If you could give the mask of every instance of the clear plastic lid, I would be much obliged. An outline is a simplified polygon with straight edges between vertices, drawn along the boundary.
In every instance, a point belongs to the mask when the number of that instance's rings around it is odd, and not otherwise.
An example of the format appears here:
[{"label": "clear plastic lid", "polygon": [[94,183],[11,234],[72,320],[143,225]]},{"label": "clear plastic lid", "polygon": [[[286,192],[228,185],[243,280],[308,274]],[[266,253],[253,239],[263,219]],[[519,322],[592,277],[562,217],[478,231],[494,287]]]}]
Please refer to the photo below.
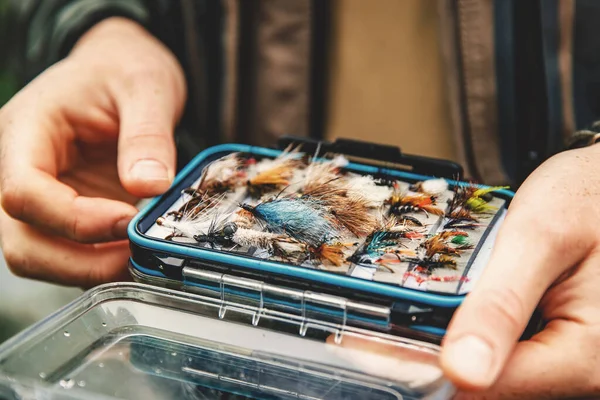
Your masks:
[{"label": "clear plastic lid", "polygon": [[222,303],[211,298],[135,283],[116,283],[102,286],[87,292],[70,305],[5,343],[0,349],[0,398],[15,399],[215,399],[448,399],[455,391],[437,365],[439,348],[435,345],[352,328],[332,329],[310,321],[296,321],[272,314],[258,318],[233,305],[225,309]]}]

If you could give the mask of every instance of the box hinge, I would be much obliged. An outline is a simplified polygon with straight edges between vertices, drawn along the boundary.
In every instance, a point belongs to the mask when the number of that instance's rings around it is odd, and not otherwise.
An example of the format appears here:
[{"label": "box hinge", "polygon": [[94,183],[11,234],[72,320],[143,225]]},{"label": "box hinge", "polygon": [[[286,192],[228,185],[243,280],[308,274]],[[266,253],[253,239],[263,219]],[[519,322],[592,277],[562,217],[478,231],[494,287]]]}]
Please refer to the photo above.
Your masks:
[{"label": "box hinge", "polygon": [[266,315],[270,318],[285,319],[298,325],[300,335],[305,336],[308,329],[313,328],[330,331],[336,334],[336,338],[341,337],[347,324],[351,324],[355,326],[375,325],[386,327],[390,324],[390,307],[353,301],[342,297],[326,294],[283,287],[257,280],[239,277],[216,272],[184,267],[183,272],[184,281],[187,285],[202,289],[203,294],[209,293],[220,300],[219,318],[224,318],[226,313],[231,310],[252,315],[252,324],[257,325],[261,317]]},{"label": "box hinge", "polygon": [[342,154],[351,161],[382,168],[382,172],[388,169],[409,171],[413,173],[457,180],[462,180],[464,172],[463,167],[453,161],[403,153],[399,147],[352,139],[338,138],[334,142],[285,135],[279,138],[277,147],[282,150],[292,146],[302,145],[302,151],[308,154],[314,154],[318,149],[319,157],[329,154]]}]

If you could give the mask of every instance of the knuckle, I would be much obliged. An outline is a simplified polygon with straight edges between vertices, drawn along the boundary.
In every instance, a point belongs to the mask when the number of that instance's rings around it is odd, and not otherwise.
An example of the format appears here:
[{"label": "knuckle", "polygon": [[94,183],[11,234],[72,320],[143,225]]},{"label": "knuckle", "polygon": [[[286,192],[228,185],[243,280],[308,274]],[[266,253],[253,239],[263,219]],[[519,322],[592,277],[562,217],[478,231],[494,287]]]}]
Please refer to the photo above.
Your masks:
[{"label": "knuckle", "polygon": [[73,200],[73,212],[66,214],[64,222],[64,231],[69,239],[84,244],[93,242],[93,232],[90,231],[88,226],[86,230],[86,225],[83,219],[84,208],[80,206],[81,197],[75,197]]},{"label": "knuckle", "polygon": [[135,122],[132,127],[134,131],[131,132],[128,136],[128,140],[142,140],[161,141],[165,141],[167,138],[164,128],[150,118],[146,118]]},{"label": "knuckle", "polygon": [[3,244],[2,252],[7,266],[11,272],[15,275],[19,277],[29,277],[28,269],[27,258],[24,254],[19,247],[9,244]]},{"label": "knuckle", "polygon": [[174,143],[173,138],[157,125],[149,121],[142,121],[135,124],[132,133],[122,138],[123,142],[123,146],[129,149],[135,149],[136,153],[143,151],[155,150],[161,152],[174,150]]},{"label": "knuckle", "polygon": [[139,84],[143,84],[147,82],[170,82],[170,75],[167,69],[156,66],[155,60],[137,60],[139,61],[129,66],[124,72],[123,77],[125,85],[130,89],[134,88]]},{"label": "knuckle", "polygon": [[22,219],[25,213],[25,207],[26,201],[24,193],[19,189],[19,185],[13,180],[5,179],[2,184],[1,205],[5,212],[12,217],[16,219]]},{"label": "knuckle", "polygon": [[65,224],[66,228],[65,230],[70,239],[77,241],[81,241],[82,237],[80,229],[80,220],[79,213],[74,212],[70,215],[67,215]]}]

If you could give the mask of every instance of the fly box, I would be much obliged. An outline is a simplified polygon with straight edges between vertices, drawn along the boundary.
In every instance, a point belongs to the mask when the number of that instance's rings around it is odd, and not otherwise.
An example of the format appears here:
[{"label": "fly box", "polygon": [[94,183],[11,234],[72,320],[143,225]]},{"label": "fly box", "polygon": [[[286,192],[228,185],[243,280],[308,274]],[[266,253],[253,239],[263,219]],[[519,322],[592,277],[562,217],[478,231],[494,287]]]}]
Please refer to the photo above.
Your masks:
[{"label": "fly box", "polygon": [[283,138],[278,149],[231,144],[206,149],[179,173],[170,190],[147,205],[129,225],[131,250],[130,271],[137,283],[114,283],[92,289],[71,304],[0,347],[0,398],[121,399],[449,399],[455,391],[438,366],[439,343],[451,318],[484,269],[513,193],[504,189],[472,185],[462,181],[462,169],[456,163],[403,154],[398,148],[345,140],[332,143]]},{"label": "fly box", "polygon": [[407,331],[439,341],[453,314],[484,269],[513,193],[505,189],[474,185],[462,181],[462,168],[454,162],[404,154],[396,147],[339,139],[333,143],[283,137],[277,149],[230,144],[205,149],[179,174],[170,190],[147,206],[130,224],[131,272],[137,281],[216,297],[225,302],[240,302],[255,310],[256,319],[267,310],[324,321],[341,326],[353,326],[385,332]]}]

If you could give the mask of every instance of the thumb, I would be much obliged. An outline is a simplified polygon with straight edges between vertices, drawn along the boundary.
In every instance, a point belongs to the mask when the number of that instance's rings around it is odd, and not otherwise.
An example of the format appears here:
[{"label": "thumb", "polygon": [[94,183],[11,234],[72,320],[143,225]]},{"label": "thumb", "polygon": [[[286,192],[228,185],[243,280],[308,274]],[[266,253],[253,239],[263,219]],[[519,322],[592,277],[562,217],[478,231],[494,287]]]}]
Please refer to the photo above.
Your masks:
[{"label": "thumb", "polygon": [[459,388],[467,390],[481,390],[490,387],[498,377],[529,321],[546,289],[557,279],[566,266],[573,265],[579,257],[583,258],[585,251],[564,251],[565,241],[556,235],[556,229],[545,229],[547,224],[534,219],[525,207],[513,209],[509,212],[498,236],[492,255],[484,273],[472,292],[467,297],[454,316],[442,344],[441,364],[446,374]]},{"label": "thumb", "polygon": [[521,342],[515,348],[508,361],[505,369],[495,384],[483,393],[463,392],[456,396],[454,400],[483,399],[574,399],[591,399],[598,398],[597,384],[595,379],[597,368],[595,360],[596,349],[593,329],[583,329],[579,323],[565,320],[553,320],[534,340]]},{"label": "thumb", "polygon": [[174,129],[182,108],[183,100],[175,88],[172,80],[166,72],[154,72],[149,72],[136,74],[128,83],[126,88],[120,90],[116,97],[120,123],[118,158],[118,165],[119,175],[124,188],[134,195],[140,197],[151,197],[161,194],[168,189],[175,175],[176,155],[174,139]]}]

